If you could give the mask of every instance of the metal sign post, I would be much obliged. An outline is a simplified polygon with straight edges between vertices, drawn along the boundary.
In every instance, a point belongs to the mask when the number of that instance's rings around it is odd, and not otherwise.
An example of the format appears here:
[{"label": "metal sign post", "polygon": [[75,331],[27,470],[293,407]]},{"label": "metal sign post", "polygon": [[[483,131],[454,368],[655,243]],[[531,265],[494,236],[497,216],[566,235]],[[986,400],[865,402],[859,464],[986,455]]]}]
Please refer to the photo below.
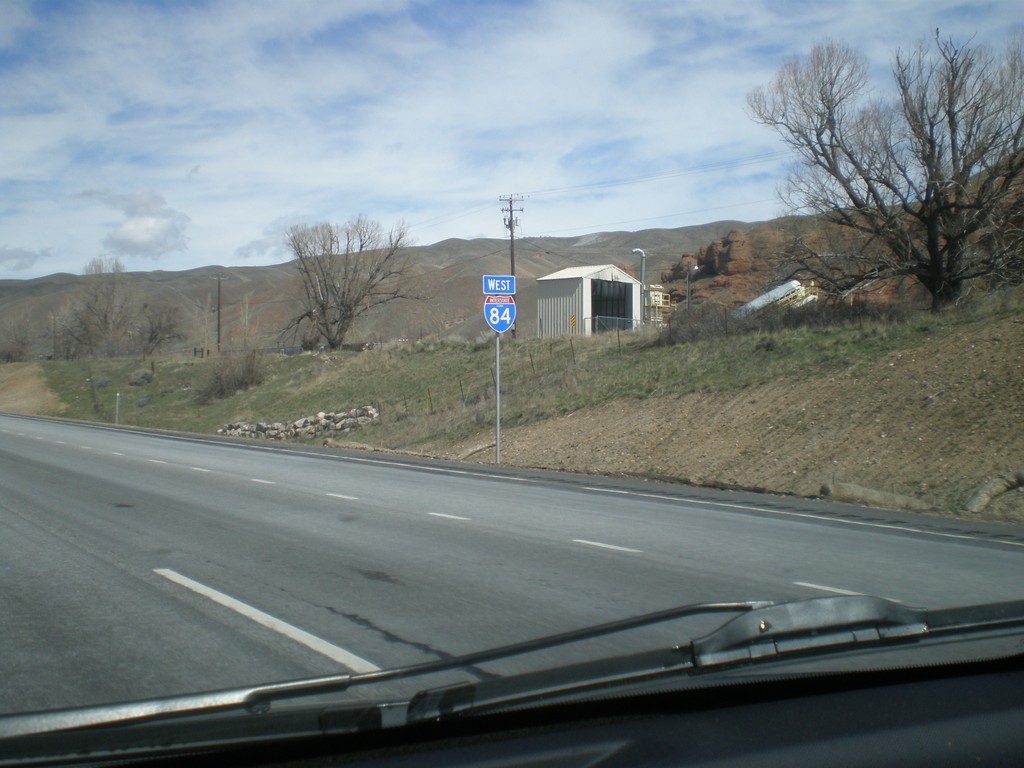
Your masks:
[{"label": "metal sign post", "polygon": [[501,332],[495,334],[495,353],[496,357],[495,368],[496,396],[496,410],[495,433],[496,438],[495,445],[495,461],[496,465],[500,465],[501,457],[500,415],[501,414],[500,395],[501,390],[500,375],[500,344]]},{"label": "metal sign post", "polygon": [[501,411],[500,400],[501,385],[500,372],[500,342],[501,334],[509,330],[514,324],[516,313],[516,307],[514,298],[515,286],[515,276],[484,276],[483,287],[485,296],[484,307],[484,318],[491,329],[495,331],[495,350],[496,360],[495,364],[496,410],[495,433],[496,464],[500,464],[501,459],[500,418]]}]

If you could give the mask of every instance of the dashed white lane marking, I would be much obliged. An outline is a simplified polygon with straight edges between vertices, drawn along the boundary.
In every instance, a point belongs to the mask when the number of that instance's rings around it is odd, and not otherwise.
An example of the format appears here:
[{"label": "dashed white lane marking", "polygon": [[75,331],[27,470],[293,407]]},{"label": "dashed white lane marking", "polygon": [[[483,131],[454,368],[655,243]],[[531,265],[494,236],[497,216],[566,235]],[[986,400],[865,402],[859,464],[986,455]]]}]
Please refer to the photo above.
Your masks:
[{"label": "dashed white lane marking", "polygon": [[191,469],[198,472],[209,473],[211,470],[205,468],[197,467],[193,467],[195,466],[189,468]]},{"label": "dashed white lane marking", "polygon": [[575,543],[616,551],[641,554],[642,550],[630,548],[604,543],[586,540],[576,539],[571,540]]},{"label": "dashed white lane marking", "polygon": [[167,462],[163,460],[153,459],[147,459],[148,462],[156,464],[167,464]]},{"label": "dashed white lane marking", "polygon": [[[806,588],[847,596],[858,596],[865,595],[866,593],[847,590],[840,588],[798,581],[793,583],[794,585]],[[902,601],[889,597],[879,595],[877,596],[892,602],[901,603]]]},{"label": "dashed white lane marking", "polygon": [[441,518],[460,521],[470,521],[471,518],[454,515],[442,513],[430,512],[428,515]]},{"label": "dashed white lane marking", "polygon": [[843,595],[851,596],[862,595],[863,593],[832,587],[810,583],[796,581],[794,585],[811,589],[833,593]]},{"label": "dashed white lane marking", "polygon": [[124,456],[125,454],[121,452],[113,451],[112,450],[111,455],[116,456]]},{"label": "dashed white lane marking", "polygon": [[362,673],[379,671],[380,667],[348,651],[227,595],[193,580],[169,569],[154,569],[155,573],[247,618],[341,664],[355,672]]},{"label": "dashed white lane marking", "polygon": [[326,493],[326,496],[339,499],[346,500],[350,500],[354,501],[359,499],[353,496],[336,493]]},{"label": "dashed white lane marking", "polygon": [[273,481],[257,478],[251,478],[252,482],[261,484],[270,485],[274,485],[277,484]]}]

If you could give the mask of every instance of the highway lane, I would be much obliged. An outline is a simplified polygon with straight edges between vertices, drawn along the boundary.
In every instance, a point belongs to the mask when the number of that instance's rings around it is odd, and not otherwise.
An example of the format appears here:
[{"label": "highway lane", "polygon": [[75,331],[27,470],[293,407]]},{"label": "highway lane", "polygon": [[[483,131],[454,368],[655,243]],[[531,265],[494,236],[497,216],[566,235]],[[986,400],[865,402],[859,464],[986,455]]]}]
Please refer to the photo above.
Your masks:
[{"label": "highway lane", "polygon": [[[886,513],[828,518],[835,511],[804,501],[693,492],[641,483],[636,487],[527,473],[511,477],[484,467],[446,466],[373,455],[340,457],[302,450],[279,450],[0,416],[0,516],[4,614],[12,618],[0,633],[0,711],[90,703],[331,673],[363,663],[382,667],[437,658],[688,602],[726,599],[804,597],[845,591],[871,593],[932,606],[1022,597],[1023,538],[993,543],[992,528],[920,524]],[[624,647],[623,639],[487,666],[498,673]],[[648,633],[645,639],[679,640],[678,629]],[[327,652],[305,643],[303,633],[328,645]]]}]

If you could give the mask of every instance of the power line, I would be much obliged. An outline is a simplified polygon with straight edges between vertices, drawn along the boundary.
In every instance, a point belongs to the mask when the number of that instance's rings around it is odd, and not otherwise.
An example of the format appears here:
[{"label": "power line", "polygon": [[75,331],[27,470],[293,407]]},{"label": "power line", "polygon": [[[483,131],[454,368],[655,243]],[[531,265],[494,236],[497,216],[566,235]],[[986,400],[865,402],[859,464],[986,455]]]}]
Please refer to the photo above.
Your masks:
[{"label": "power line", "polygon": [[467,216],[489,207],[492,203],[484,203],[457,210],[450,213],[438,215],[413,224],[409,225],[409,229],[427,225],[443,223]]},{"label": "power line", "polygon": [[524,193],[527,196],[534,196],[560,194],[571,192],[641,183],[716,171],[758,163],[768,160],[781,159],[790,155],[790,151],[778,151],[745,158],[717,162],[695,167],[664,172],[636,177],[554,188],[545,189]]},{"label": "power line", "polygon": [[552,233],[590,231],[598,228],[653,221],[682,216],[721,210],[725,210],[767,202],[771,202],[773,198],[714,207],[667,214],[659,216],[607,222],[549,230],[545,233],[532,236],[544,236]]},{"label": "power line", "polygon": [[[582,184],[536,190],[517,196],[519,201],[526,197],[552,195],[658,181],[667,179],[712,172],[784,158],[792,154],[788,151],[775,151],[743,158],[721,161],[688,168],[677,169],[654,174]],[[409,229],[444,223],[465,217],[487,208],[491,203],[481,203],[438,215],[410,225]],[[664,218],[682,214],[671,214],[664,216],[631,220],[617,223],[627,223]],[[609,223],[596,226],[611,226],[616,223]],[[702,211],[691,211],[695,213]]]}]

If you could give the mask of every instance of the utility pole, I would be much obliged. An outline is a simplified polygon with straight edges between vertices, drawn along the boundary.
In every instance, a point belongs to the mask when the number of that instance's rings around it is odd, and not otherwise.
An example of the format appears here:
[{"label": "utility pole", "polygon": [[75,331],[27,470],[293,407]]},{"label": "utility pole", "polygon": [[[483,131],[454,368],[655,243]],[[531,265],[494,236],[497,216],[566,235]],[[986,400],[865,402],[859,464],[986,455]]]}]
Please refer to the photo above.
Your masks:
[{"label": "utility pole", "polygon": [[217,312],[216,310],[217,318],[217,350],[219,354],[221,351],[221,275],[216,276],[217,282]]},{"label": "utility pole", "polygon": [[522,202],[522,196],[508,195],[507,197],[498,199],[507,204],[507,208],[502,209],[505,214],[504,224],[510,233],[510,274],[515,276],[515,227],[519,223],[517,218],[515,218],[514,213],[523,211],[522,207],[515,208],[513,203]]},{"label": "utility pole", "polygon": [[[498,199],[507,204],[507,208],[502,209],[505,214],[504,224],[510,233],[510,275],[515,276],[515,227],[519,223],[514,214],[523,210],[523,207],[514,208],[514,203],[522,202],[522,196],[510,194],[506,197]],[[516,334],[516,330],[514,324],[509,332],[513,338]]]}]

